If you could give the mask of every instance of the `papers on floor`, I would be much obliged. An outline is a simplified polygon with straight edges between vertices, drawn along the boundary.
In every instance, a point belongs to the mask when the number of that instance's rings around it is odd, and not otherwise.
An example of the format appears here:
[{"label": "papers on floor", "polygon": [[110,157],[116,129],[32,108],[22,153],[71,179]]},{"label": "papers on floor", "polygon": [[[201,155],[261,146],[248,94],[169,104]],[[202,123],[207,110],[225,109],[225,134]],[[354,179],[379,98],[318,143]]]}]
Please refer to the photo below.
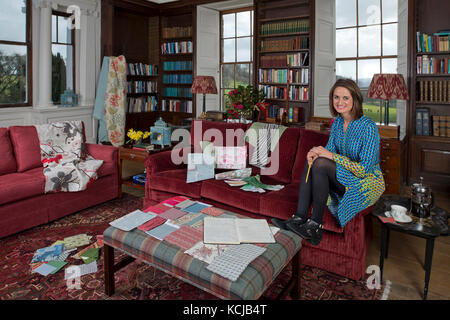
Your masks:
[{"label": "papers on floor", "polygon": [[209,244],[229,244],[252,243],[274,243],[275,240],[266,219],[243,219],[237,218],[205,217],[204,220],[204,238],[203,242]]},{"label": "papers on floor", "polygon": [[213,260],[207,267],[207,269],[224,277],[232,281],[236,281],[238,278],[251,262],[264,252],[267,249],[250,244],[242,244],[235,246],[231,246]]},{"label": "papers on floor", "polygon": [[31,261],[31,263],[42,262],[51,261],[49,260],[54,260],[59,257],[59,256],[62,252],[64,247],[61,243],[57,245],[48,247],[41,248],[36,251]]},{"label": "papers on floor", "polygon": [[155,214],[151,212],[144,212],[140,210],[136,210],[122,217],[111,222],[110,221],[110,225],[124,231],[130,231],[135,228],[145,223],[155,217]]},{"label": "papers on floor", "polygon": [[65,270],[65,275],[64,279],[66,280],[80,277],[88,274],[97,272],[97,261],[94,261],[88,264],[78,265],[74,265],[68,266]]}]

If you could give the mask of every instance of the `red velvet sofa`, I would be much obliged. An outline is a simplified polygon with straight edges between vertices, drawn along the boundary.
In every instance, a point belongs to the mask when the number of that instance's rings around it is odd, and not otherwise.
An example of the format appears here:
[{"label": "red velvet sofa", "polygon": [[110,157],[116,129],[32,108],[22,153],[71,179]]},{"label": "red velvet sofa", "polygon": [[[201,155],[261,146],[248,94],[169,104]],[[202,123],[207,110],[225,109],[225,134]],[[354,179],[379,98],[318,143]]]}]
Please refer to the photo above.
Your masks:
[{"label": "red velvet sofa", "polygon": [[[222,208],[251,217],[268,218],[275,217],[287,219],[296,212],[299,188],[299,182],[305,163],[307,152],[314,146],[320,145],[325,146],[328,140],[328,134],[300,128],[289,127],[282,135],[274,152],[278,149],[280,163],[278,172],[270,176],[261,176],[261,181],[268,184],[282,184],[286,186],[281,190],[262,193],[245,192],[236,187],[231,187],[222,181],[212,179],[186,184],[186,164],[175,165],[171,160],[171,152],[167,151],[153,154],[147,157],[145,164],[147,171],[147,180],[145,191],[144,207],[155,204],[169,197],[180,194]],[[314,246],[303,240],[302,255],[302,263],[320,268],[353,279],[358,280],[364,277],[366,268],[366,254],[372,231],[370,207],[356,216],[343,229],[327,209],[324,215],[324,226],[323,239],[319,245]],[[209,139],[209,135],[204,135],[205,131],[213,128],[218,130],[225,135],[227,129],[242,129],[241,133],[248,129],[251,125],[233,123],[206,121],[201,121],[201,130],[197,119],[191,126],[191,149],[199,146],[199,141],[204,140],[212,141],[216,145],[231,145],[221,141],[216,141],[215,138]],[[240,139],[239,134],[232,143],[236,146]],[[252,174],[260,173],[258,168],[252,167]]]},{"label": "red velvet sofa", "polygon": [[117,197],[118,193],[118,181],[117,148],[109,146],[93,144],[86,144],[88,152],[96,159],[105,160],[98,172],[98,178],[85,191],[77,192],[44,193],[45,178],[41,161],[39,142],[37,132],[34,126],[12,126],[8,128],[0,128],[0,152],[1,156],[0,169],[0,238],[19,232],[26,229],[52,221],[64,216]]}]

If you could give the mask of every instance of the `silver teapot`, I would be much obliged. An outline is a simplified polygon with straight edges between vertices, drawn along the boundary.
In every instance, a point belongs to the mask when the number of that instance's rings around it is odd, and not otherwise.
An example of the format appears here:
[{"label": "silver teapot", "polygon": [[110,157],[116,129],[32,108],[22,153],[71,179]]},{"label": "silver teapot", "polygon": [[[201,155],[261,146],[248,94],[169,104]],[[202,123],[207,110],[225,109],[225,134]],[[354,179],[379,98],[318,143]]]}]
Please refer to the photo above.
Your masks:
[{"label": "silver teapot", "polygon": [[434,197],[432,191],[430,187],[423,184],[423,177],[420,177],[420,183],[416,183],[412,184],[411,189],[411,213],[415,216],[421,218],[426,218],[430,216],[430,212],[431,208],[434,204]]}]

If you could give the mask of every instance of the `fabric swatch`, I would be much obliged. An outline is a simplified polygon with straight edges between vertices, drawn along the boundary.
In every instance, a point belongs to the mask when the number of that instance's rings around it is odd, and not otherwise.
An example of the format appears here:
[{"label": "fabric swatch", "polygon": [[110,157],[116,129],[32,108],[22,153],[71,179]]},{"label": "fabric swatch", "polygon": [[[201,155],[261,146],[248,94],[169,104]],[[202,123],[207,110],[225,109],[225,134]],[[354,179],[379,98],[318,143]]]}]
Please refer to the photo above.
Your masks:
[{"label": "fabric swatch", "polygon": [[236,281],[249,264],[267,249],[250,244],[242,244],[240,245],[233,245],[228,248],[220,255],[213,260],[212,263],[207,266],[207,269],[224,277],[232,281]]},{"label": "fabric swatch", "polygon": [[167,221],[166,219],[159,216],[153,218],[147,222],[139,226],[138,225],[138,229],[145,232],[150,230],[163,224]]},{"label": "fabric swatch", "polygon": [[230,245],[224,245],[206,244],[202,242],[204,241],[200,241],[197,243],[192,247],[184,252],[185,253],[190,255],[197,259],[205,262],[209,264],[213,262],[216,257],[223,253]]},{"label": "fabric swatch", "polygon": [[164,207],[168,208],[166,209],[170,209],[170,208],[165,206],[162,208],[160,208],[155,206],[151,206],[143,210],[144,212],[149,213],[149,212],[151,213],[160,214],[166,211]]},{"label": "fabric swatch", "polygon": [[199,211],[202,213],[209,214],[207,215],[214,216],[218,216],[224,213],[225,211],[221,209],[214,207],[208,207],[201,210]]},{"label": "fabric swatch", "polygon": [[190,206],[187,207],[182,209],[183,211],[191,213],[199,213],[200,211],[201,210],[207,207],[211,207],[211,205],[205,204],[200,202],[196,202]]},{"label": "fabric swatch", "polygon": [[164,238],[164,240],[181,248],[184,250],[186,250],[194,246],[198,242],[202,240],[203,236],[203,232],[190,226],[184,225],[179,228],[179,229],[174,231]]},{"label": "fabric swatch", "polygon": [[165,212],[160,214],[159,216],[166,219],[171,220],[175,220],[185,215],[187,213],[180,210],[173,208],[171,208],[171,209]]},{"label": "fabric swatch", "polygon": [[171,222],[174,224],[179,226],[186,225],[193,226],[197,223],[201,221],[201,223],[205,215],[201,213],[187,213],[181,217]]},{"label": "fabric swatch", "polygon": [[167,221],[165,223],[154,228],[146,232],[146,234],[155,238],[159,240],[163,240],[164,238],[165,237],[179,228],[179,226],[172,224]]},{"label": "fabric swatch", "polygon": [[174,206],[177,208],[182,209],[192,205],[196,202],[189,199],[188,199],[186,200],[185,200],[181,202]]}]

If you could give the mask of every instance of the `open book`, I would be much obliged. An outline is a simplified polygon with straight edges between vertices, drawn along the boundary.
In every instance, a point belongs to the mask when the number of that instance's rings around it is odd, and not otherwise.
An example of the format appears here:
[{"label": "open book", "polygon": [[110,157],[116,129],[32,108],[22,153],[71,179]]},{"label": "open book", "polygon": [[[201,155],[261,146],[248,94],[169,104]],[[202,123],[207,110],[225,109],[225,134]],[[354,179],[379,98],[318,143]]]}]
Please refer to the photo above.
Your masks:
[{"label": "open book", "polygon": [[267,222],[265,219],[247,219],[231,218],[209,217],[204,217],[204,243],[211,244],[229,244],[252,243],[275,243],[275,239]]}]

